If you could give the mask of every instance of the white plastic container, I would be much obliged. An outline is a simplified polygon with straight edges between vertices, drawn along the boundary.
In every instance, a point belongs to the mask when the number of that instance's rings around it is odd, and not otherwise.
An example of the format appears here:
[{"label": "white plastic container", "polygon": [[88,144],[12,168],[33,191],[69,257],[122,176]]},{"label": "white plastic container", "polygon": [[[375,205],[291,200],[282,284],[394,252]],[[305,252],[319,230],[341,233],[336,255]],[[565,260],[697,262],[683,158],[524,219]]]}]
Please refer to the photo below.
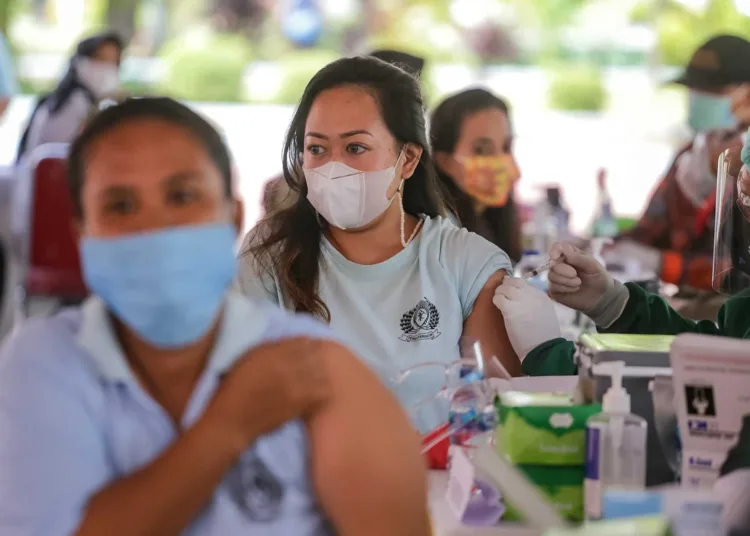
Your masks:
[{"label": "white plastic container", "polygon": [[604,492],[610,489],[639,491],[645,488],[646,475],[647,437],[647,421],[641,417],[631,413],[630,397],[622,386],[622,377],[625,363],[620,361],[596,364],[596,375],[609,375],[612,379],[612,385],[603,398],[603,411],[588,420],[586,431],[586,477],[584,483],[585,518],[592,520],[600,519],[602,514],[602,500]]}]

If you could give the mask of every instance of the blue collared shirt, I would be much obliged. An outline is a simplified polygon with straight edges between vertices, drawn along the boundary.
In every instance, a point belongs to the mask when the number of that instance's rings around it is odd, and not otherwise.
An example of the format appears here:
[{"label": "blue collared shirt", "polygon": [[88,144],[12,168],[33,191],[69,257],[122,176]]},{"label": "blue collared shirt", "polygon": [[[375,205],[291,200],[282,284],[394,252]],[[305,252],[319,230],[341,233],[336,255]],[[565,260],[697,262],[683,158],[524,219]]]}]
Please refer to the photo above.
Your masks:
[{"label": "blue collared shirt", "polygon": [[[78,309],[69,309],[49,318],[31,320],[5,345],[0,356],[0,533],[4,536],[60,536],[73,534],[84,516],[86,505],[92,496],[112,482],[150,463],[178,437],[166,412],[142,389],[131,371],[115,337],[105,305],[95,296]],[[183,534],[190,535],[329,535],[323,514],[316,506],[308,473],[308,446],[303,423],[294,420],[255,442],[218,486],[212,499]],[[328,329],[309,317],[295,315],[230,294],[226,301],[220,334],[207,366],[197,384],[181,423],[187,429],[201,416],[216,389],[219,377],[252,347],[265,342],[299,336],[329,338]]]}]

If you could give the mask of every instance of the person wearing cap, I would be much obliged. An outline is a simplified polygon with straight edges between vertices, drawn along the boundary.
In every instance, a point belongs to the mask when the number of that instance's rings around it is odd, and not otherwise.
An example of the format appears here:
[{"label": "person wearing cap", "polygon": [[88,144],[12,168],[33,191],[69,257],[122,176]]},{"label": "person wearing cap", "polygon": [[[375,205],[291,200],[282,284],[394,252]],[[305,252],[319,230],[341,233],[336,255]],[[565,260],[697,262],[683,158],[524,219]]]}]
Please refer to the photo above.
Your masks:
[{"label": "person wearing cap", "polygon": [[[718,166],[716,208],[720,222],[714,233],[714,248],[712,262],[712,280],[714,289],[730,296],[719,312],[716,322],[688,320],[671,308],[663,298],[648,293],[635,284],[617,282],[595,259],[569,244],[556,244],[550,252],[550,258],[558,262],[549,272],[550,296],[558,302],[588,315],[597,324],[599,332],[663,335],[675,335],[691,332],[750,340],[750,170],[750,131],[741,151],[730,149],[722,153]],[[522,362],[522,370],[529,375],[571,375],[577,373],[574,343],[563,339],[553,304],[547,295],[518,278],[506,278],[496,291],[494,303],[502,311],[510,341]],[[746,415],[736,444],[730,451],[713,491],[724,504],[722,515],[727,534],[734,536],[750,534],[750,415]]]},{"label": "person wearing cap", "polygon": [[[294,204],[296,193],[291,190],[281,175],[278,175],[267,181],[264,187],[261,204],[266,215],[289,207]],[[369,55],[396,66],[410,74],[420,81],[425,64],[425,59],[402,51],[386,49],[380,49],[370,53]]]},{"label": "person wearing cap", "polygon": [[[750,42],[737,36],[721,35],[708,40],[694,54],[685,70],[674,82],[689,89],[688,123],[695,134],[693,141],[681,149],[653,193],[644,213],[634,228],[618,237],[616,246],[605,255],[605,260],[637,259],[645,270],[655,272],[664,282],[709,292],[712,287],[711,275],[714,215],[714,196],[717,158],[721,152],[730,147],[742,147],[742,133],[750,123]],[[703,310],[694,311],[691,316],[712,318],[719,307],[704,300],[716,301],[714,292],[704,293]]]},{"label": "person wearing cap", "polygon": [[[716,211],[721,216],[718,227],[714,231],[714,246],[711,263],[712,285],[715,290],[729,297],[722,307],[715,322],[710,320],[696,321],[686,319],[669,306],[663,298],[647,292],[634,283],[623,284],[615,280],[597,260],[570,244],[555,244],[548,255],[554,263],[549,273],[549,296],[557,302],[587,315],[595,322],[600,332],[617,333],[674,335],[690,332],[750,339],[750,170],[750,130],[742,150],[730,149],[721,154],[717,179]],[[502,312],[510,340],[518,356],[522,358],[522,370],[529,375],[557,375],[576,374],[573,343],[562,338],[553,303],[547,295],[518,278],[506,278],[496,291],[494,303]]]}]

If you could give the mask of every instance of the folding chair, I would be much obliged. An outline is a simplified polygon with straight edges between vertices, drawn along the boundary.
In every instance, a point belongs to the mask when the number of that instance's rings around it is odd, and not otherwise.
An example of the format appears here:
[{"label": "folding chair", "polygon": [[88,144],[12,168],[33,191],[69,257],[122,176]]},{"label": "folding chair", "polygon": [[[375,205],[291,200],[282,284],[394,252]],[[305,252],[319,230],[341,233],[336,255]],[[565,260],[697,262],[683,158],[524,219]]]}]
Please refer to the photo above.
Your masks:
[{"label": "folding chair", "polygon": [[[23,271],[18,300],[18,311],[22,317],[40,314],[51,314],[62,306],[78,303],[89,294],[83,280],[76,237],[73,226],[73,206],[67,183],[67,144],[54,144],[39,147],[32,152],[19,177],[18,189],[30,188],[25,194],[19,189],[16,208],[21,214],[15,221],[22,223],[26,219],[26,226],[21,231],[21,242]],[[28,204],[23,201],[24,197],[28,199]]]}]

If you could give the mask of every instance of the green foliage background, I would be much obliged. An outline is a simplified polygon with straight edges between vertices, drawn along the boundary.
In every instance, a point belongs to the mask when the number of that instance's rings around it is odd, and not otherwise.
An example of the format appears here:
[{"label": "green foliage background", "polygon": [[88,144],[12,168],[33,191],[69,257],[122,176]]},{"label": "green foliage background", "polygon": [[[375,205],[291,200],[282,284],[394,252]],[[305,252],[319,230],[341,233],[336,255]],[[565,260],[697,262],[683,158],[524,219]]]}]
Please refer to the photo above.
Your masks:
[{"label": "green foliage background", "polygon": [[[243,78],[249,64],[254,60],[276,62],[282,77],[281,91],[270,101],[287,104],[295,103],[309,80],[318,69],[343,53],[344,34],[362,20],[329,24],[319,46],[309,50],[297,50],[282,36],[278,19],[270,14],[258,36],[215,34],[203,48],[189,47],[183,38],[184,34],[197,25],[211,25],[206,15],[210,0],[160,0],[167,6],[169,15],[166,27],[167,42],[159,49],[153,47],[145,53],[154,53],[166,61],[166,76],[155,89],[136,81],[126,81],[126,87],[137,94],[162,91],[181,98],[208,101],[246,101]],[[601,110],[607,103],[606,88],[602,81],[601,66],[643,64],[647,58],[641,53],[611,50],[569,51],[563,39],[563,30],[574,20],[577,13],[592,2],[610,0],[495,0],[510,7],[517,16],[515,32],[520,38],[530,32],[537,37],[533,49],[522,51],[523,64],[535,64],[551,73],[549,99],[551,106],[565,110]],[[733,0],[709,0],[704,10],[695,11],[674,0],[643,0],[630,12],[631,23],[654,27],[658,36],[658,52],[662,63],[676,66],[685,64],[696,47],[716,33],[731,33],[750,39],[750,19],[738,12]],[[441,97],[436,91],[432,73],[435,64],[452,62],[478,67],[480,58],[468,47],[436,47],[410,26],[412,10],[419,9],[436,24],[451,25],[450,0],[367,0],[380,8],[383,18],[376,23],[364,22],[370,29],[365,48],[396,48],[425,57],[428,65],[423,74],[423,84],[429,105]],[[87,26],[99,29],[105,24],[112,9],[134,0],[87,0]],[[6,32],[14,18],[31,11],[32,0],[0,0],[0,29]],[[35,92],[48,86],[38,82],[22,81],[23,89]],[[142,0],[133,17],[140,24],[145,16],[144,3],[158,0]]]}]

